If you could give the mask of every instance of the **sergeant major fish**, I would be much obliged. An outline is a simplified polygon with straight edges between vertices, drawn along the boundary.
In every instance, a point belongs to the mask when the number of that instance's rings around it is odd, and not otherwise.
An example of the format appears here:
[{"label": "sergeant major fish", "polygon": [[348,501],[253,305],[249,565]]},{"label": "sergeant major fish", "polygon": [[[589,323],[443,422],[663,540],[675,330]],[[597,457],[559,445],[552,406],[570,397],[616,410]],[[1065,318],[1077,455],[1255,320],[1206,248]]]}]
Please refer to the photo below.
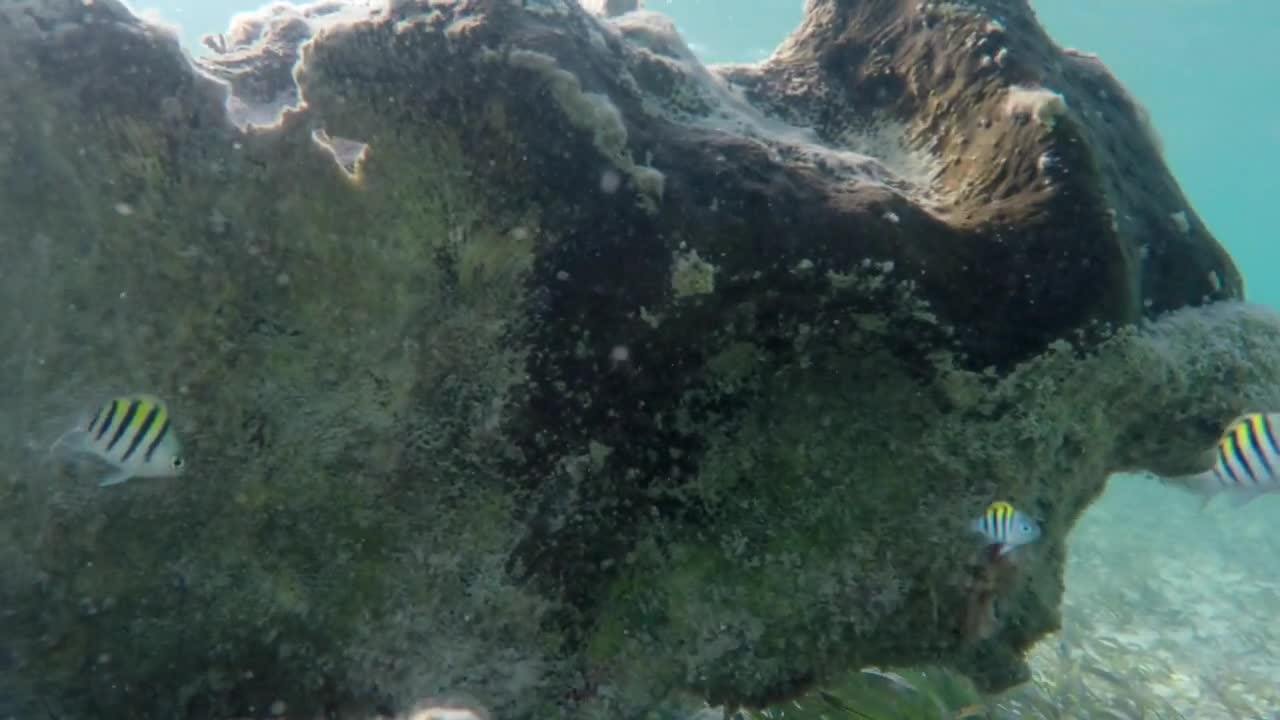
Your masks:
[{"label": "sergeant major fish", "polygon": [[1238,507],[1264,494],[1280,492],[1280,413],[1248,413],[1231,422],[1214,449],[1216,457],[1213,466],[1203,472],[1165,479],[1163,482],[1202,496],[1202,508],[1221,492],[1227,494],[1232,505]]},{"label": "sergeant major fish", "polygon": [[999,545],[996,557],[1003,556],[1020,546],[1033,542],[1040,537],[1041,531],[1038,523],[1006,501],[997,501],[990,504],[982,515],[971,523],[971,529],[980,534],[991,544]]},{"label": "sergeant major fish", "polygon": [[115,485],[134,477],[174,477],[182,472],[185,464],[179,440],[173,428],[167,405],[152,395],[136,394],[113,399],[102,405],[92,417],[63,434],[50,448],[50,452],[60,447],[72,452],[89,453],[109,463],[113,469],[98,482],[101,487]]}]

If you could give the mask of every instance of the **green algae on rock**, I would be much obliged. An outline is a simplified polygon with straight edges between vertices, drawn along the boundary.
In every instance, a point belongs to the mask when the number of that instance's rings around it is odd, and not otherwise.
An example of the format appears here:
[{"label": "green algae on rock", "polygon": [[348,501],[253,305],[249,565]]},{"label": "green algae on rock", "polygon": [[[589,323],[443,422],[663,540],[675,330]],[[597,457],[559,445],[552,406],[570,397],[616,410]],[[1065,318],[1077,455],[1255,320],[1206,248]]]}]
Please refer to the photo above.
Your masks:
[{"label": "green algae on rock", "polygon": [[[266,714],[276,702],[299,714],[350,717],[403,713],[427,697],[466,692],[503,718],[634,716],[675,690],[751,707],[794,696],[862,665],[950,665],[992,690],[1025,680],[1024,651],[1057,626],[1066,532],[1116,469],[1187,467],[1226,420],[1245,407],[1275,406],[1280,325],[1242,303],[1240,275],[1182,198],[1137,110],[1106,71],[1059,53],[1021,2],[989,2],[963,12],[945,3],[812,1],[803,26],[762,65],[703,68],[664,18],[645,12],[600,19],[563,0],[448,0],[276,5],[214,40],[210,59],[190,62],[170,35],[111,1],[59,0],[0,8],[0,231],[3,367],[0,505],[1,694],[66,717],[213,718]],[[72,415],[109,393],[145,388],[171,399],[192,463],[181,482],[130,482],[107,494],[39,453]],[[977,639],[963,629],[978,553],[963,527],[994,495],[1010,496],[1042,518],[1046,536],[1001,596],[995,632]],[[1013,86],[1058,92],[1051,126],[1005,104]]]}]

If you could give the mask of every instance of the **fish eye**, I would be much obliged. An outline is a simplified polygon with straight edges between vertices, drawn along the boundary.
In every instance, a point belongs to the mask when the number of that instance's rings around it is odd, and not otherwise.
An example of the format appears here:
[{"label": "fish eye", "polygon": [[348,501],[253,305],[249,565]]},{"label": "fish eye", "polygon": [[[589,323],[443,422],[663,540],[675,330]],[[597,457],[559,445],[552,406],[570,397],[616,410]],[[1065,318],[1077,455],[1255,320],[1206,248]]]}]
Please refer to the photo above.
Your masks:
[{"label": "fish eye", "polygon": [[184,465],[184,461],[182,457],[174,457],[171,462],[173,469],[181,469]]}]

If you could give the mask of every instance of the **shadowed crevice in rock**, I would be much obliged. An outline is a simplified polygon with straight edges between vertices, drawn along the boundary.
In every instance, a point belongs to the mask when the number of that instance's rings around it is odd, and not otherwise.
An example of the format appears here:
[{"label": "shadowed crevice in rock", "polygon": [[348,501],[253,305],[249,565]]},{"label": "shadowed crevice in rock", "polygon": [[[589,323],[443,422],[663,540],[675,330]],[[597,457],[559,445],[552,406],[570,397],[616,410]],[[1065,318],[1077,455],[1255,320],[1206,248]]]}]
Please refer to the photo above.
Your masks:
[{"label": "shadowed crevice in rock", "polygon": [[[282,4],[243,18],[194,66],[169,35],[132,17],[117,3],[62,0],[0,9],[0,239],[5,268],[2,370],[10,376],[0,453],[17,470],[0,495],[0,574],[19,702],[51,703],[70,717],[226,718],[283,702],[296,713],[406,712],[425,698],[466,692],[502,718],[635,717],[676,689],[744,706],[783,700],[859,666],[934,662],[959,669],[993,691],[1026,679],[1025,649],[1057,626],[1066,533],[1115,470],[1187,471],[1232,415],[1275,402],[1276,321],[1239,302],[1240,276],[1179,191],[1137,106],[1100,64],[1052,45],[1024,3],[812,2],[801,27],[761,65],[703,67],[663,17],[639,10],[604,19],[562,0]],[[190,478],[94,491],[72,467],[39,464],[28,452],[85,404],[141,385],[175,399],[177,430],[192,438]],[[995,497],[1007,497],[1044,521],[1045,535],[1018,572],[990,580],[966,523]],[[999,617],[974,632],[990,591]]]}]

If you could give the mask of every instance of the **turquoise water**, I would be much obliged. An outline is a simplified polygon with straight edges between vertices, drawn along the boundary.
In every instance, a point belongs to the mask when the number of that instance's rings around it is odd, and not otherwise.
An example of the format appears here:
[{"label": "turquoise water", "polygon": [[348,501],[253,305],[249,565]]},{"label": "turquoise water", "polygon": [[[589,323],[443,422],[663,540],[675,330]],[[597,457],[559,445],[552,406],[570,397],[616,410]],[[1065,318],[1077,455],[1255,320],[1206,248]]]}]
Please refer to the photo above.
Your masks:
[{"label": "turquoise water", "polygon": [[[1219,502],[1202,513],[1194,500],[1137,478],[1120,478],[1078,527],[1072,544],[1063,635],[1046,642],[1035,658],[1035,668],[1049,686],[1082,659],[1119,677],[1127,693],[1150,692],[1188,718],[1271,718],[1280,698],[1257,691],[1280,672],[1271,662],[1280,652],[1280,636],[1256,629],[1269,627],[1280,601],[1280,545],[1271,529],[1280,511],[1280,499],[1266,498],[1236,511]],[[1096,53],[1148,109],[1165,146],[1167,161],[1191,203],[1243,270],[1250,299],[1280,308],[1280,284],[1268,275],[1280,257],[1273,244],[1275,168],[1280,167],[1280,104],[1272,91],[1280,77],[1280,55],[1273,48],[1280,35],[1280,3],[1263,0],[1040,0],[1034,4],[1048,30],[1063,45]],[[673,16],[693,49],[707,62],[750,62],[763,59],[801,17],[800,0],[658,0],[647,7]],[[160,17],[181,25],[187,46],[199,53],[198,36],[223,29],[232,13],[258,5],[191,1],[151,4]],[[1107,687],[1092,687],[1088,692],[1105,695]]]}]

